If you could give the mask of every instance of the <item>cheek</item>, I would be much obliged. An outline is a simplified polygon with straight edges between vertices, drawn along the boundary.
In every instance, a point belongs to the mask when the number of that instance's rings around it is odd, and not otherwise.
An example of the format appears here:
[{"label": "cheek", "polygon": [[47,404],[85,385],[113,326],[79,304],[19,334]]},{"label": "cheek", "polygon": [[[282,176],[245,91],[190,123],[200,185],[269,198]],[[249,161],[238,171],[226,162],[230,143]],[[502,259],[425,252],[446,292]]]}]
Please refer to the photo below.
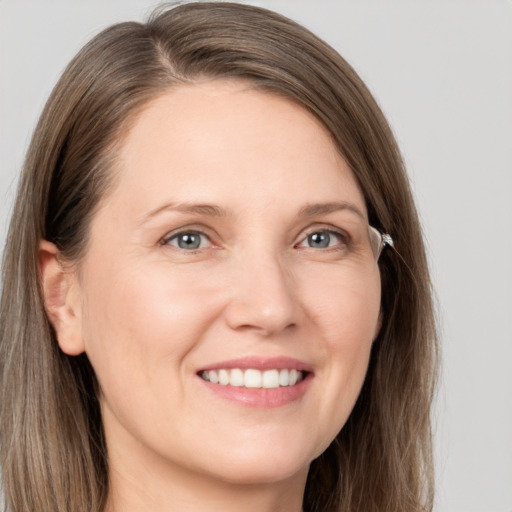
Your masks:
[{"label": "cheek", "polygon": [[199,339],[212,314],[213,305],[208,305],[206,298],[211,295],[206,285],[195,282],[193,286],[187,276],[176,273],[157,272],[151,269],[134,266],[124,267],[119,261],[114,265],[94,268],[87,276],[84,300],[82,331],[88,356],[104,389],[109,385],[125,385],[126,375],[133,381],[137,376],[146,381],[152,378],[163,360],[177,365],[194,346],[195,340]]},{"label": "cheek", "polygon": [[[104,412],[111,420],[113,416],[130,431],[142,433],[138,417],[153,418],[150,423],[159,427],[170,424],[175,410],[186,410],[184,381],[180,376],[187,372],[188,355],[199,346],[198,342],[207,328],[215,306],[205,298],[212,296],[205,283],[201,284],[180,273],[168,273],[145,268],[123,267],[118,260],[117,265],[102,270],[98,267],[87,276],[87,288],[84,298],[84,310],[83,333],[87,355],[94,369],[100,386]],[[167,407],[163,407],[163,400],[167,401]]]},{"label": "cheek", "polygon": [[320,376],[322,380],[321,385],[323,397],[322,408],[319,416],[324,418],[323,425],[329,432],[322,438],[328,442],[319,447],[319,451],[323,450],[343,427],[359,395],[367,370],[372,345],[379,323],[380,301],[380,278],[377,272],[355,280],[346,279],[338,286],[325,284],[324,293],[311,292],[311,302],[314,315],[312,323],[321,334],[321,347],[323,360],[328,361],[325,373]]},{"label": "cheek", "polygon": [[380,280],[376,279],[354,283],[347,283],[343,291],[338,294],[337,311],[331,308],[331,322],[329,326],[328,340],[329,350],[339,369],[339,376],[344,379],[344,385],[349,387],[353,396],[358,394],[366,373],[371,348],[378,328],[380,308]]},{"label": "cheek", "polygon": [[310,277],[304,295],[308,297],[309,310],[314,324],[319,326],[325,335],[329,351],[357,351],[358,347],[370,344],[374,339],[378,330],[381,298],[380,276],[378,270],[373,270],[365,274],[361,274],[356,278],[339,273],[334,273],[321,279],[319,275]]}]

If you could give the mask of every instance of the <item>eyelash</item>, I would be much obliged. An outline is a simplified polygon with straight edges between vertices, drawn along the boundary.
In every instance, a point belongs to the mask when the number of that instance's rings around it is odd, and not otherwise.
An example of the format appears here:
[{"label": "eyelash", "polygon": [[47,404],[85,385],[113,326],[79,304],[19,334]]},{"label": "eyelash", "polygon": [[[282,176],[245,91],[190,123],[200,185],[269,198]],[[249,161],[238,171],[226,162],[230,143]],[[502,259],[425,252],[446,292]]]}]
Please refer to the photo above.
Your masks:
[{"label": "eyelash", "polygon": [[[350,238],[348,234],[343,231],[329,227],[312,229],[308,232],[306,232],[299,242],[294,244],[294,248],[328,250],[332,251],[346,249],[350,244]],[[185,235],[203,237],[207,239],[212,244],[211,237],[203,231],[196,229],[182,229],[181,231],[175,232],[168,235],[163,238],[160,243],[163,246],[167,246],[171,245],[182,251],[193,254],[205,248],[204,247],[200,247],[192,249],[187,249],[171,243],[172,240],[177,240]],[[338,243],[333,246],[328,245],[327,247],[315,248],[302,245],[307,242],[310,237],[317,234],[326,234],[330,236],[334,236],[339,239]]]}]

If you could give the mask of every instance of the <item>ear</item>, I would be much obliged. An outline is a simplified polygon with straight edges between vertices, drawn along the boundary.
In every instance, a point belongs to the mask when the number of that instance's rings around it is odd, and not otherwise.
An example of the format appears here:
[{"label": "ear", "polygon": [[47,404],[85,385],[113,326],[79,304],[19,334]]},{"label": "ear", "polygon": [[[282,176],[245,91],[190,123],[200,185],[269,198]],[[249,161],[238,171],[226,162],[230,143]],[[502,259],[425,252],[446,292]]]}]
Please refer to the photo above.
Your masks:
[{"label": "ear", "polygon": [[82,337],[81,308],[78,284],[75,273],[64,268],[59,257],[59,251],[53,242],[41,241],[39,245],[38,257],[45,308],[48,316],[54,328],[59,346],[63,352],[69,355],[80,355],[85,349]]}]

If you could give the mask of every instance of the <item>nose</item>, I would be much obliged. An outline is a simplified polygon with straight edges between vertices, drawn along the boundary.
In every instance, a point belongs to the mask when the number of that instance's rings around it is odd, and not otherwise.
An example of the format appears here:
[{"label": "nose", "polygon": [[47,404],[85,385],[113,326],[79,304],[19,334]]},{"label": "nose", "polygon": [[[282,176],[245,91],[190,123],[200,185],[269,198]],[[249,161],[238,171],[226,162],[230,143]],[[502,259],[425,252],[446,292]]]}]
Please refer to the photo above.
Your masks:
[{"label": "nose", "polygon": [[254,255],[250,257],[242,257],[236,271],[232,273],[230,299],[224,313],[227,323],[231,329],[242,331],[251,331],[266,337],[291,329],[297,326],[300,320],[300,309],[294,277],[290,269],[276,257],[271,255]]}]

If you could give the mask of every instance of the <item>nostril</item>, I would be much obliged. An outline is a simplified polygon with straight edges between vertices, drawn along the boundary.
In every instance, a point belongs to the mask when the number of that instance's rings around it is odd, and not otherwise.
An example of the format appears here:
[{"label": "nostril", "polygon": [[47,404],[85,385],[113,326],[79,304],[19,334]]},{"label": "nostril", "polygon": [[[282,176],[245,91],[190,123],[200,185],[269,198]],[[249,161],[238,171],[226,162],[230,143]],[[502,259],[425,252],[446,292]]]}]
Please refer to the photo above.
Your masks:
[{"label": "nostril", "polygon": [[252,331],[259,332],[267,336],[285,330],[293,329],[299,324],[300,316],[300,308],[294,292],[294,283],[286,274],[275,261],[266,263],[260,261],[260,265],[251,271],[244,265],[244,273],[238,273],[233,279],[230,295],[224,311],[226,320],[230,328],[239,331]]},{"label": "nostril", "polygon": [[235,326],[234,329],[240,332],[250,331],[262,333],[266,336],[270,336],[278,332],[291,331],[297,327],[297,323],[290,323],[287,325],[282,326],[276,323],[272,324],[268,322],[259,322],[252,324],[246,324]]}]

